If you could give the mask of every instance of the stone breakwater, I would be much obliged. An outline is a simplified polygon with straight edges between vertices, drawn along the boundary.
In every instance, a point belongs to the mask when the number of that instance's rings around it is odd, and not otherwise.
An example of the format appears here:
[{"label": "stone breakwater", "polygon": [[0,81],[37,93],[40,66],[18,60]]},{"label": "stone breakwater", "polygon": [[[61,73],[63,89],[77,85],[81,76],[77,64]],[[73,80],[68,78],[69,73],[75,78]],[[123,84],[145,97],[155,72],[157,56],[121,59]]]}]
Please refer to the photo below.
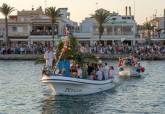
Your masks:
[{"label": "stone breakwater", "polygon": [[43,58],[43,55],[39,55],[29,54],[20,55],[22,54],[6,54],[4,55],[0,55],[0,60],[35,60],[39,58]]},{"label": "stone breakwater", "polygon": [[[0,55],[0,60],[32,60],[43,59],[43,54],[36,54],[38,55],[32,54],[22,54],[24,55],[18,54],[7,54],[3,55]],[[121,57],[125,55],[115,55],[101,54],[96,54],[97,57],[101,59],[103,59],[107,60],[105,59],[110,60],[118,60],[120,56]],[[165,56],[155,55],[151,55],[153,56],[146,56],[140,58],[143,60],[165,60]]]}]

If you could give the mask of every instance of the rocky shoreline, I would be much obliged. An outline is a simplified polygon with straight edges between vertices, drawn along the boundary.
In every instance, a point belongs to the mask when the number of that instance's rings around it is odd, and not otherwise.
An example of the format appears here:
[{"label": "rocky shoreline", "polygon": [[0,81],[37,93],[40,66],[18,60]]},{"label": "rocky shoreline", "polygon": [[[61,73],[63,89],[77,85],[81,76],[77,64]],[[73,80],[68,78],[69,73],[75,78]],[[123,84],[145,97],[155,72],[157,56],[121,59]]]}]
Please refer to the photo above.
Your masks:
[{"label": "rocky shoreline", "polygon": [[[7,54],[3,55],[0,55],[0,60],[32,60],[43,59],[43,54],[36,54],[38,55],[30,54],[25,54],[27,55],[23,54],[25,55],[17,54]],[[118,60],[121,55],[115,55],[101,54],[97,54],[96,56],[101,59],[108,60]],[[149,56],[141,58],[143,60],[165,60],[165,56],[161,56],[155,55],[153,56]]]}]

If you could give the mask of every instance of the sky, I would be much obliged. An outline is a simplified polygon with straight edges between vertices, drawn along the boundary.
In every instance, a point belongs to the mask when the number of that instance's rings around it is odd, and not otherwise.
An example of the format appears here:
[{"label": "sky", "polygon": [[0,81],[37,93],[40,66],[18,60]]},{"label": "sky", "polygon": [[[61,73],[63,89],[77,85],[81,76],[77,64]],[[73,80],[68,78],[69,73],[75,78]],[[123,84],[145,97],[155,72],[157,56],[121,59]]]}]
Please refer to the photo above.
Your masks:
[{"label": "sky", "polygon": [[[54,7],[60,8],[67,7],[69,11],[71,14],[71,18],[73,21],[80,22],[86,18],[84,17],[89,17],[90,15],[94,13],[95,10],[99,8],[103,8],[112,12],[114,11],[119,13],[121,15],[125,15],[125,6],[131,6],[132,8],[132,14],[135,14],[135,19],[139,25],[140,24],[144,23],[148,18],[148,20],[153,18],[153,15],[162,16],[163,16],[163,9],[165,9],[165,0],[0,0],[0,5],[2,5],[2,3],[6,3],[11,6],[15,7],[15,9],[19,10],[19,11],[23,9],[28,10],[32,9],[32,5],[35,9],[38,8],[40,6],[44,7],[43,8],[51,6],[56,6]],[[12,13],[12,14],[16,14],[16,11]],[[1,18],[4,16],[0,15]]]}]

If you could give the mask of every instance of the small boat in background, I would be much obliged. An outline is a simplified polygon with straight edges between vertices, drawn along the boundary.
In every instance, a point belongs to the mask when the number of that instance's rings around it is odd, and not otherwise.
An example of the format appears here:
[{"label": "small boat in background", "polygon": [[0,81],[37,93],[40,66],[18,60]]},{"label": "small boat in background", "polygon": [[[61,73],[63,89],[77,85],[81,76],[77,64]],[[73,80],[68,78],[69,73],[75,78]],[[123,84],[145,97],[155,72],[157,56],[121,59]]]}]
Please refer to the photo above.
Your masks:
[{"label": "small boat in background", "polygon": [[145,71],[145,68],[140,65],[140,62],[138,62],[133,58],[128,58],[128,57],[124,59],[120,59],[119,62],[119,66],[118,64],[119,69],[118,73],[119,77],[133,77],[140,78]]},{"label": "small boat in background", "polygon": [[143,69],[145,68],[138,69],[135,67],[121,67],[120,69],[119,67],[119,72],[118,73],[119,77],[133,77],[140,78],[143,73],[142,71],[145,71]]}]

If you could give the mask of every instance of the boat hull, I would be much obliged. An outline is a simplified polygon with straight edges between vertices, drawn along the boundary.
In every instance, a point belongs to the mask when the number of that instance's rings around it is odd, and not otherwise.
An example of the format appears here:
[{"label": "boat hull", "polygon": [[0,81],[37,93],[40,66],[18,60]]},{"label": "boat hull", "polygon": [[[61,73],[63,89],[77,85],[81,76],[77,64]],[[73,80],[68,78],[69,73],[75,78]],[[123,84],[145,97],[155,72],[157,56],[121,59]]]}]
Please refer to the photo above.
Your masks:
[{"label": "boat hull", "polygon": [[87,95],[103,91],[111,89],[115,87],[115,83],[111,80],[99,81],[88,80],[84,79],[72,78],[60,76],[43,76],[42,81],[44,83],[48,85],[55,95]]},{"label": "boat hull", "polygon": [[130,67],[127,67],[123,68],[123,70],[118,72],[119,77],[134,77],[138,78],[141,77],[141,73],[139,72],[137,72],[133,69],[135,68]]}]

